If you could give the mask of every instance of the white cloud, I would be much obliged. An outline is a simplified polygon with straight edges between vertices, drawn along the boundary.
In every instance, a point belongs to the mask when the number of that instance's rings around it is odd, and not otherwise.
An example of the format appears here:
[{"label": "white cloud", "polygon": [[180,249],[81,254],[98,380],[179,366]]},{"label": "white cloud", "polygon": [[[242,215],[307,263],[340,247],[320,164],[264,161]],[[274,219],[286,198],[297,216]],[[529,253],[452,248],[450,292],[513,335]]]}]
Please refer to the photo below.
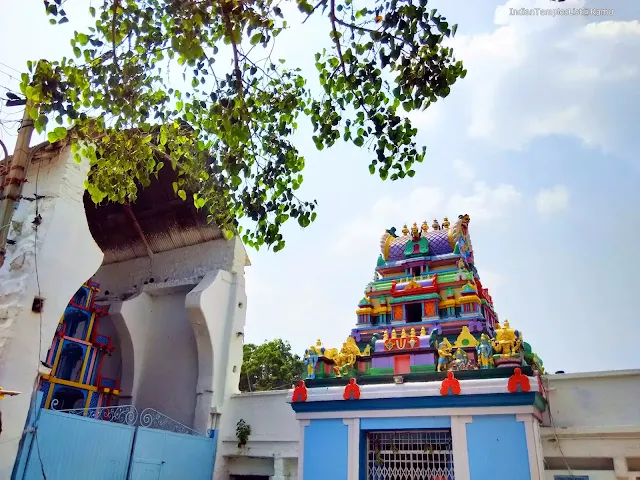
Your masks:
[{"label": "white cloud", "polygon": [[462,180],[467,181],[471,181],[475,178],[476,174],[475,170],[467,163],[457,158],[453,163],[453,167],[456,173]]},{"label": "white cloud", "polygon": [[640,37],[640,21],[636,20],[624,22],[608,21],[597,23],[591,23],[585,26],[582,32],[584,36],[591,37],[601,37],[618,38],[624,36],[633,36]]},{"label": "white cloud", "polygon": [[[455,119],[464,125],[469,136],[498,148],[520,150],[536,137],[559,135],[575,137],[588,146],[629,158],[636,158],[635,150],[629,146],[635,138],[640,106],[640,69],[631,59],[640,57],[640,21],[615,20],[610,17],[556,16],[526,16],[513,14],[514,9],[535,7],[550,8],[548,0],[510,0],[495,10],[495,29],[489,33],[456,37],[451,42],[457,57],[463,60],[468,71],[467,77],[455,85],[447,102],[447,110],[453,114],[463,111],[464,115]],[[581,0],[571,0],[566,7],[598,7]],[[439,124],[450,124],[440,117]]]},{"label": "white cloud", "polygon": [[538,213],[544,216],[547,216],[563,212],[569,207],[569,193],[566,187],[561,185],[558,185],[547,189],[540,190],[536,196],[536,206]]},{"label": "white cloud", "polygon": [[[360,250],[363,244],[368,245],[372,239],[382,235],[385,229],[394,226],[398,229],[402,228],[403,222],[410,226],[414,222],[420,223],[426,220],[430,225],[435,215],[447,215],[451,222],[461,213],[469,213],[475,225],[489,222],[501,218],[509,213],[521,201],[521,194],[513,185],[501,184],[493,188],[478,180],[464,193],[456,192],[452,193],[441,187],[418,187],[405,197],[384,197],[375,202],[370,211],[352,221],[341,229],[331,245],[331,252],[335,254],[351,254],[356,250]],[[437,216],[438,221],[442,223],[443,217]]]}]

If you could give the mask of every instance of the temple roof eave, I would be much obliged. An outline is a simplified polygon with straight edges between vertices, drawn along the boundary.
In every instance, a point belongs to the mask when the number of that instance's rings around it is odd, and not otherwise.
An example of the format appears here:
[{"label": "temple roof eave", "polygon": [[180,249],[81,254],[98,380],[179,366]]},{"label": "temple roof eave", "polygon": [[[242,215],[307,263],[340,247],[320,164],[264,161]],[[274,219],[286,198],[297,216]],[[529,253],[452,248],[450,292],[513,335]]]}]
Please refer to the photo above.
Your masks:
[{"label": "temple roof eave", "polygon": [[426,293],[428,294],[416,295],[409,295],[391,298],[390,301],[391,304],[395,304],[407,302],[411,301],[430,300],[434,299],[438,300],[441,298],[439,294],[435,293]]}]

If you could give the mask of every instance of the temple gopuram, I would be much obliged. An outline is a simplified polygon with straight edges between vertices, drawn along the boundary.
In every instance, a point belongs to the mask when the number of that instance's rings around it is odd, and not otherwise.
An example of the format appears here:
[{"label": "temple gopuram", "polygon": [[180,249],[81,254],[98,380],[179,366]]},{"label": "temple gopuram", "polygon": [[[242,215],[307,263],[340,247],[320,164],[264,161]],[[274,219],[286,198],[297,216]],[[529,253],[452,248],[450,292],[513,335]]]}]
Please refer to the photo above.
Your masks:
[{"label": "temple gopuram", "polygon": [[340,349],[325,347],[320,340],[304,352],[305,378],[291,391],[290,402],[301,425],[299,468],[305,480],[390,480],[534,480],[544,469],[538,428],[547,404],[540,376],[544,372],[541,360],[507,319],[501,323],[488,290],[483,286],[476,267],[469,231],[470,216],[461,214],[453,224],[445,217],[442,223],[405,225],[399,234],[393,227],[383,233],[374,278],[365,288],[364,296],[358,305],[356,326]]},{"label": "temple gopuram", "polygon": [[100,318],[107,314],[105,309],[94,302],[99,291],[99,284],[89,279],[75,294],[67,306],[59,323],[46,360],[51,367],[51,374],[41,376],[39,389],[43,394],[41,408],[52,409],[100,419],[108,413],[104,408],[117,404],[119,393],[119,379],[109,378],[102,375],[102,365],[106,356],[111,355],[114,349],[110,336],[99,333]]}]

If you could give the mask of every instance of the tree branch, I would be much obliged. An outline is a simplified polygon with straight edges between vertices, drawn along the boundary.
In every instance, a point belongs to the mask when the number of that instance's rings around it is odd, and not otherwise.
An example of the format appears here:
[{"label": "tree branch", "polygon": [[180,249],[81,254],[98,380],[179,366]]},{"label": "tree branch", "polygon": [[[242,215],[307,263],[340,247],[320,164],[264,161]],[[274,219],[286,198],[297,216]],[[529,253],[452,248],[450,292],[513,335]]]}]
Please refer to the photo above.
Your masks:
[{"label": "tree branch", "polygon": [[112,37],[112,43],[113,61],[116,71],[120,71],[119,66],[117,61],[116,46],[116,21],[117,9],[119,4],[119,0],[114,0],[113,7],[113,12],[111,29]]},{"label": "tree branch", "polygon": [[317,8],[326,3],[327,0],[320,0],[313,8],[312,10],[306,17],[303,21],[302,23],[304,24],[310,17],[315,11]]},{"label": "tree branch", "polygon": [[333,39],[335,43],[341,66],[346,79],[347,75],[346,68],[344,60],[342,53],[341,46],[336,25],[335,4],[335,0],[331,0],[330,5],[330,18],[332,27]]}]

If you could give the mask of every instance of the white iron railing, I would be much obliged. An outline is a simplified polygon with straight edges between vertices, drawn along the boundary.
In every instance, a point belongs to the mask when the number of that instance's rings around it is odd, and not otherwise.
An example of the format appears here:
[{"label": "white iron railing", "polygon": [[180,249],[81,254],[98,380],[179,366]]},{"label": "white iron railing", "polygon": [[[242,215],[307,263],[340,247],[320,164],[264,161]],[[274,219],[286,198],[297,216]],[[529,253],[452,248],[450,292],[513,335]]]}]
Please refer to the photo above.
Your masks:
[{"label": "white iron railing", "polygon": [[204,435],[152,408],[146,408],[139,414],[135,406],[131,405],[90,408],[62,409],[55,408],[60,404],[56,399],[51,402],[51,409],[59,412],[66,413],[109,422],[133,426],[139,425],[143,427],[197,436],[202,436]]}]

